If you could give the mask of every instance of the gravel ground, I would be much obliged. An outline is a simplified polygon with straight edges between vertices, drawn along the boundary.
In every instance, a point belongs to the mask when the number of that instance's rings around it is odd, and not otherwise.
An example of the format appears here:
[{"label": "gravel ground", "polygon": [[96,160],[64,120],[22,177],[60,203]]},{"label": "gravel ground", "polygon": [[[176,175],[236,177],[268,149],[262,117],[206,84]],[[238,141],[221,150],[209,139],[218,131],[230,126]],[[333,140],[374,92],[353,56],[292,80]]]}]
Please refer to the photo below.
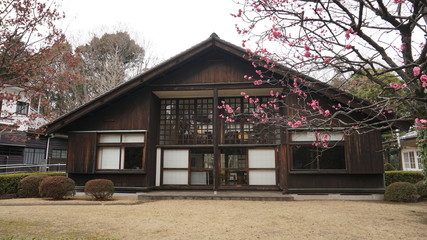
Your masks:
[{"label": "gravel ground", "polygon": [[14,237],[18,238],[77,239],[427,239],[427,202],[409,204],[365,201],[291,201],[286,202],[190,200],[177,200],[138,202],[133,197],[118,197],[116,201],[102,202],[88,201],[81,195],[76,199],[57,202],[39,199],[20,199],[0,200],[0,238]]}]

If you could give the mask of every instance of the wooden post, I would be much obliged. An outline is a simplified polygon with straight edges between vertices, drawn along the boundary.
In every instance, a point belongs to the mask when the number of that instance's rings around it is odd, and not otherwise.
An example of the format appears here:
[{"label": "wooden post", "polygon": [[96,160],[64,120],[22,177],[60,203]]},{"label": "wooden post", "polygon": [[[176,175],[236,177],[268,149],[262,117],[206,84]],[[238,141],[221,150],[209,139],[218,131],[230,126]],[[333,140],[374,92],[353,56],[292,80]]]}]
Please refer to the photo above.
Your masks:
[{"label": "wooden post", "polygon": [[213,175],[214,173],[213,189],[216,191],[218,188],[220,181],[220,167],[219,165],[220,163],[219,159],[220,155],[218,146],[219,142],[220,131],[219,122],[219,112],[218,107],[219,103],[218,94],[218,88],[214,88],[214,101],[213,120],[213,143],[214,147],[213,151],[214,157],[214,164]]}]

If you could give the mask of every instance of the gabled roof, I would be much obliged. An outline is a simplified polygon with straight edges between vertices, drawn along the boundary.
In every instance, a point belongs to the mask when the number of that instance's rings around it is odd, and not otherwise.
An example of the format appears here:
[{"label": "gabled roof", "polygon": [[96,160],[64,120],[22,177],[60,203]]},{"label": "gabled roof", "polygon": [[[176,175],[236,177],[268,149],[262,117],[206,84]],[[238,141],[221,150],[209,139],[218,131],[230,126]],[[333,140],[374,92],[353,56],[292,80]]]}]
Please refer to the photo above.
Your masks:
[{"label": "gabled roof", "polygon": [[[242,48],[221,39],[213,32],[210,37],[189,49],[169,59],[141,74],[107,92],[66,114],[49,123],[45,126],[48,134],[56,132],[67,125],[79,119],[89,113],[103,106],[111,101],[136,88],[150,83],[159,76],[173,70],[189,61],[195,57],[212,48],[218,48],[230,54],[243,59],[246,54],[246,50]],[[346,104],[350,101],[352,106],[368,106],[370,103],[355,96],[311,77],[298,72],[280,64],[276,64],[274,72],[284,76],[300,77],[312,83],[309,87],[330,98]],[[366,114],[374,116],[379,114],[371,110],[364,110]],[[409,127],[407,123],[402,128]]]}]

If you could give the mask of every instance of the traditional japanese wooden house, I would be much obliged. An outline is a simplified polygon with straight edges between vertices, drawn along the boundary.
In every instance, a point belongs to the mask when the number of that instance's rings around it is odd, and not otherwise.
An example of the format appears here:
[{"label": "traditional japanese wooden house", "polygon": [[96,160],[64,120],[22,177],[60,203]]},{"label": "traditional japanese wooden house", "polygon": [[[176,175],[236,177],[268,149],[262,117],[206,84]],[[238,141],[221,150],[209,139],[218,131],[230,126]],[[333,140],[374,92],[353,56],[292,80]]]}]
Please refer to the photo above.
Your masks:
[{"label": "traditional japanese wooden house", "polygon": [[[289,129],[272,125],[267,133],[258,130],[253,123],[242,121],[229,122],[219,117],[222,110],[218,108],[222,101],[244,110],[252,108],[241,95],[242,91],[263,101],[269,98],[272,85],[256,85],[242,77],[255,71],[250,61],[243,57],[246,51],[213,35],[208,39],[123,84],[47,125],[49,134],[56,133],[68,135],[67,173],[82,187],[89,179],[102,178],[111,179],[117,187],[139,190],[144,189],[214,189],[277,190],[289,192],[350,192],[357,193],[380,192],[384,190],[380,132],[374,130],[362,135],[354,134],[347,136],[338,131],[331,131],[329,140],[337,146],[313,162],[313,135],[302,129]],[[336,89],[329,88],[321,92],[323,100],[335,95],[330,101],[346,103],[352,96]],[[325,87],[324,83],[311,79],[316,83],[312,87]],[[285,110],[280,114],[292,114],[292,110]],[[275,91],[282,91],[282,87],[273,87]],[[290,95],[287,101],[293,101]]]}]

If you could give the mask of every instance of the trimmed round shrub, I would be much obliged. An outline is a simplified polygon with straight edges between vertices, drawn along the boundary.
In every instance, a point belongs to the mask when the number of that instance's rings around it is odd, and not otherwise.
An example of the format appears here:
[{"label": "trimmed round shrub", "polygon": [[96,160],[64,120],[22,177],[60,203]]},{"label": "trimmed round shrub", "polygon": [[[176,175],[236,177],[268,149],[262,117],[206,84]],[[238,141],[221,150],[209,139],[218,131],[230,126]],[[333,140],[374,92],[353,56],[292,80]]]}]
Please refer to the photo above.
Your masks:
[{"label": "trimmed round shrub", "polygon": [[95,200],[99,200],[103,201],[111,199],[114,193],[114,185],[112,181],[107,179],[94,179],[87,182],[86,183],[84,189],[85,194],[90,196],[94,198]]},{"label": "trimmed round shrub", "polygon": [[71,197],[75,195],[75,182],[70,178],[63,176],[50,176],[43,179],[44,180],[40,183],[39,192],[40,196],[43,197],[47,198],[51,198],[55,200],[60,200],[65,198],[66,197]]},{"label": "trimmed round shrub", "polygon": [[420,195],[420,199],[427,199],[427,185],[424,181],[420,181],[416,183],[415,186],[417,190],[418,195]]},{"label": "trimmed round shrub", "polygon": [[385,163],[384,166],[384,170],[387,171],[392,171],[396,170],[394,166],[393,165],[389,163]]},{"label": "trimmed round shrub", "polygon": [[40,183],[41,183],[43,179],[47,177],[46,175],[31,175],[24,178],[19,182],[17,196],[23,198],[35,198],[40,197],[39,190]]},{"label": "trimmed round shrub", "polygon": [[406,182],[398,182],[390,184],[387,188],[386,186],[385,195],[385,200],[387,201],[408,202],[414,202],[418,200],[419,196],[417,192],[417,189],[414,184]]}]

